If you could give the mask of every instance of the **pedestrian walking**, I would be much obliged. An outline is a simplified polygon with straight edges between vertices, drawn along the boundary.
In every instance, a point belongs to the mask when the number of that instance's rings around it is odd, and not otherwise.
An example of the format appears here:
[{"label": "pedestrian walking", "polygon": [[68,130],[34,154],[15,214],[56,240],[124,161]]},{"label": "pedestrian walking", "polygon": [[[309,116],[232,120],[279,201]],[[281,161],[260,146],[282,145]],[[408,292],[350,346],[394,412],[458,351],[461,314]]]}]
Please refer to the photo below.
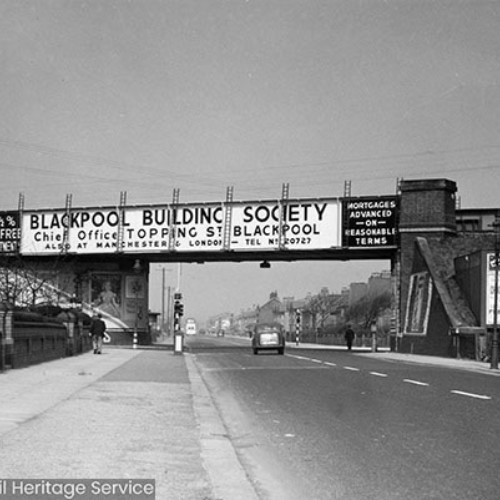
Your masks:
[{"label": "pedestrian walking", "polygon": [[350,351],[352,348],[353,341],[355,336],[355,334],[349,323],[348,325],[344,335],[348,350]]},{"label": "pedestrian walking", "polygon": [[94,354],[102,354],[102,348],[103,340],[105,333],[106,329],[106,325],[102,318],[102,314],[99,313],[96,317],[93,318],[91,323],[90,330],[90,334],[92,337],[93,344]]}]

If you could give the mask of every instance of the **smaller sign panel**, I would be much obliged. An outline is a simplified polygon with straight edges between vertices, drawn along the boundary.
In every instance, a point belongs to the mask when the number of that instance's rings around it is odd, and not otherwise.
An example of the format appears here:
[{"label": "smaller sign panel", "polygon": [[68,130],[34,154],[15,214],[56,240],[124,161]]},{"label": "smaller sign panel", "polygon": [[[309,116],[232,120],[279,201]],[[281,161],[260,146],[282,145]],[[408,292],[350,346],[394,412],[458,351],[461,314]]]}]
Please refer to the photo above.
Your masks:
[{"label": "smaller sign panel", "polygon": [[[496,260],[495,253],[487,253],[486,257],[487,261],[486,292],[486,325],[494,325],[495,321],[495,309],[494,305],[495,299],[495,274],[497,271],[498,262]],[[497,290],[497,324],[500,324],[500,284]]]},{"label": "smaller sign panel", "polygon": [[373,197],[371,198],[356,198],[343,201],[343,211],[344,217],[342,242],[344,247],[358,248],[363,248],[392,247],[397,245],[397,197]]},{"label": "smaller sign panel", "polygon": [[14,253],[18,251],[21,234],[19,219],[19,213],[16,211],[2,211],[0,214],[0,253]]}]

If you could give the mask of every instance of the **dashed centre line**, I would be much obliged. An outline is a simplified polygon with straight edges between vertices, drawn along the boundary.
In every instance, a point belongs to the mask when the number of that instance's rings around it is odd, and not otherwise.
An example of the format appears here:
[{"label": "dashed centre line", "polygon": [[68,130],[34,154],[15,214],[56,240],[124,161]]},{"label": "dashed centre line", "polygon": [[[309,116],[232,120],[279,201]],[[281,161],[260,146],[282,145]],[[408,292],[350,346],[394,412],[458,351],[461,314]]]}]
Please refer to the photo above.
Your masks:
[{"label": "dashed centre line", "polygon": [[451,393],[458,394],[456,395],[461,395],[478,399],[486,400],[490,400],[493,399],[489,396],[476,394],[474,393],[470,393],[462,391],[456,390],[451,390]]},{"label": "dashed centre line", "polygon": [[407,383],[408,383],[420,386],[429,386],[429,384],[424,382],[419,381],[410,379],[404,379],[403,381]]},{"label": "dashed centre line", "polygon": [[[482,400],[490,400],[493,398],[491,396],[472,393],[467,392],[458,390],[450,390],[451,393],[464,396]],[[309,361],[314,363],[332,367],[337,367],[337,364],[330,362],[304,356],[292,355],[287,355],[289,356],[298,359]],[[411,379],[403,379],[403,382],[418,386],[427,387],[431,384],[422,381]],[[370,371],[369,374],[377,377],[384,378],[390,377],[388,374],[374,371]],[[348,366],[342,366],[342,368],[349,371],[358,372],[362,370],[356,367]]]}]

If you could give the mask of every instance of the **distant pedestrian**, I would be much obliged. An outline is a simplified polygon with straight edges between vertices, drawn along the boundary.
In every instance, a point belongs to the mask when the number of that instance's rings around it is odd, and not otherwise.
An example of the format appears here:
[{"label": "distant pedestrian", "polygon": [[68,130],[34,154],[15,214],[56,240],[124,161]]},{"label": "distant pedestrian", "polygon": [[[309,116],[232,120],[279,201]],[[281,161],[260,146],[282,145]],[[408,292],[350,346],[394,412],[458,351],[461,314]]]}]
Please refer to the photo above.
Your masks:
[{"label": "distant pedestrian", "polygon": [[355,337],[355,334],[349,323],[348,325],[344,335],[348,350],[350,351],[352,348],[353,341]]},{"label": "distant pedestrian", "polygon": [[106,329],[106,325],[102,318],[102,314],[98,313],[97,317],[93,317],[90,328],[90,333],[92,337],[93,344],[94,354],[101,354],[102,352],[103,339],[105,334]]}]

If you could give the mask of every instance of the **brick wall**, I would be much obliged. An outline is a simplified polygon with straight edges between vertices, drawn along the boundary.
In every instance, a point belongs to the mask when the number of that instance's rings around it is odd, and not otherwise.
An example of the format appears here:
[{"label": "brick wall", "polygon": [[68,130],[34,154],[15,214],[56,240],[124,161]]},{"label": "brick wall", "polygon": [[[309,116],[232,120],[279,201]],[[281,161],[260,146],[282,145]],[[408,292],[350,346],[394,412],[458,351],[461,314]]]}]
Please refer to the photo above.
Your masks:
[{"label": "brick wall", "polygon": [[13,330],[13,346],[11,362],[12,368],[17,368],[63,357],[67,355],[68,339],[68,334],[65,326],[59,323],[35,323],[15,322]]}]

